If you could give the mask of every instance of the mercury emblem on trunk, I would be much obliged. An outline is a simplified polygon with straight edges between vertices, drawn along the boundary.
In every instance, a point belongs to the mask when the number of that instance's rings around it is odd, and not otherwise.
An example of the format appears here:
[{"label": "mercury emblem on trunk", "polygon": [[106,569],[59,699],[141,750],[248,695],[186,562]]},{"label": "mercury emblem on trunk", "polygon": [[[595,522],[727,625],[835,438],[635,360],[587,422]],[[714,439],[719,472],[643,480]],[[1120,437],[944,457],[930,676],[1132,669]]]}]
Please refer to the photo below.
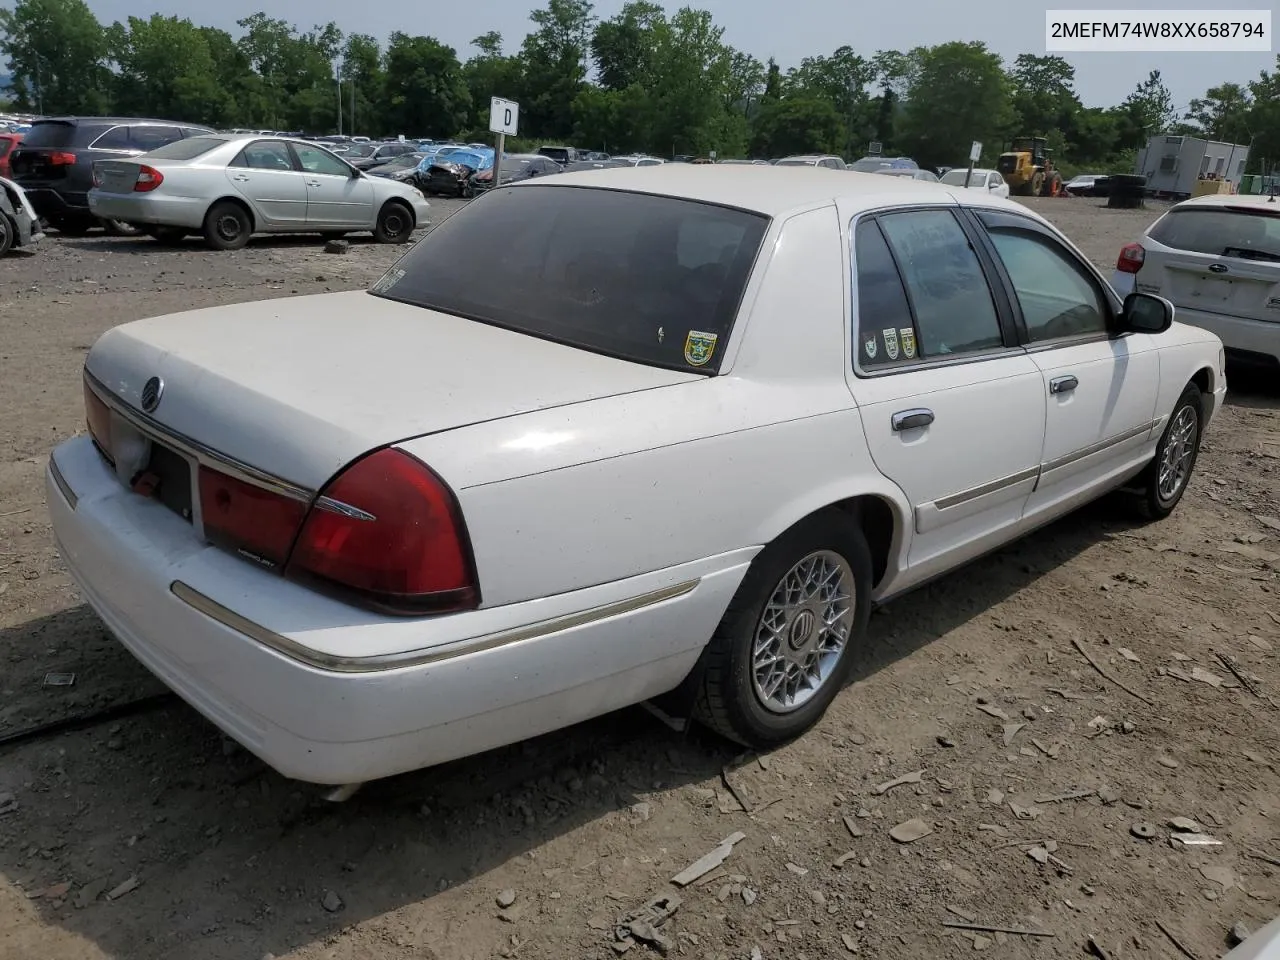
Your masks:
[{"label": "mercury emblem on trunk", "polygon": [[141,392],[141,407],[144,412],[151,413],[158,407],[164,390],[164,381],[158,377],[151,377],[144,385]]}]

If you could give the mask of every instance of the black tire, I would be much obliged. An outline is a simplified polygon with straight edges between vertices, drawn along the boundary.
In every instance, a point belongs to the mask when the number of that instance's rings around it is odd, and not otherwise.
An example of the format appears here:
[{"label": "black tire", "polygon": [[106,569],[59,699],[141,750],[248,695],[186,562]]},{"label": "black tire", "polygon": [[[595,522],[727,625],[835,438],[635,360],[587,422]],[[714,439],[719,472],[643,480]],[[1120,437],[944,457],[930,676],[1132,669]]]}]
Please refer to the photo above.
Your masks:
[{"label": "black tire", "polygon": [[145,229],[125,221],[108,219],[103,219],[101,223],[105,232],[109,235],[121,237],[134,237],[143,235]]},{"label": "black tire", "polygon": [[6,214],[0,212],[0,258],[4,257],[14,245],[16,233],[16,227]]},{"label": "black tire", "polygon": [[150,227],[143,231],[160,243],[168,245],[173,245],[180,244],[188,233],[184,228],[166,227]]},{"label": "black tire", "polygon": [[[1203,397],[1197,385],[1189,382],[1175,405],[1158,444],[1153,459],[1139,477],[1137,483],[1136,509],[1142,519],[1153,521],[1161,520],[1169,516],[1177,506],[1190,482],[1199,454],[1203,423]],[[1180,456],[1183,461],[1180,475],[1176,474],[1171,489],[1168,483],[1162,485],[1161,476],[1170,465],[1166,461],[1172,459],[1176,462]],[[1179,453],[1173,453],[1170,448],[1175,444],[1184,442],[1188,446]],[[1189,422],[1191,433],[1184,441],[1180,435]]]},{"label": "black tire", "polygon": [[414,213],[404,204],[394,200],[385,203],[379,212],[373,233],[376,241],[383,244],[401,244],[408,241],[414,229]]},{"label": "black tire", "polygon": [[246,210],[237,203],[230,201],[219,201],[211,206],[205,217],[202,233],[207,244],[213,249],[226,251],[241,249],[248,243],[252,233],[252,222]]},{"label": "black tire", "polygon": [[[702,676],[694,714],[701,722],[727,738],[750,747],[764,748],[796,738],[816,723],[845,684],[853,663],[853,651],[865,633],[870,611],[872,568],[870,551],[857,520],[845,513],[831,509],[800,522],[765,548],[753,562],[702,656],[700,664]],[[782,713],[765,705],[752,662],[757,634],[771,600],[791,571],[817,554],[827,563],[843,560],[843,576],[850,581],[854,591],[844,645],[829,666],[826,676],[802,704]],[[785,632],[814,638],[812,631],[804,629],[802,610],[787,620]],[[778,638],[779,649],[789,645],[789,639]]]}]

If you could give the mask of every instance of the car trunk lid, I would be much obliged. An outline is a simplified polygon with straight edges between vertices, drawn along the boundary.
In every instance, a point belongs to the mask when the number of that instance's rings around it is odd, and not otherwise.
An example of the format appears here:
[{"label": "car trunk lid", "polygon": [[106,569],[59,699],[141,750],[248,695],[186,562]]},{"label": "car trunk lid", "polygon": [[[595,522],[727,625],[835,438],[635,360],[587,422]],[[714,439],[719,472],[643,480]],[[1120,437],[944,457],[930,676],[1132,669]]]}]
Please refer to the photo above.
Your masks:
[{"label": "car trunk lid", "polygon": [[163,385],[158,402],[147,415],[155,428],[296,485],[316,490],[345,465],[371,449],[413,437],[538,410],[686,382],[702,376],[617,359],[446,314],[374,297],[362,291],[270,300],[207,309],[126,324],[104,333],[87,357],[86,370],[113,398],[136,411],[144,408],[142,393],[149,380],[159,378]]},{"label": "car trunk lid", "polygon": [[97,189],[107,193],[132,193],[137,182],[143,164],[125,160],[96,160],[93,165]]},{"label": "car trunk lid", "polygon": [[1154,280],[1159,291],[1179,307],[1208,313],[1241,317],[1262,321],[1280,322],[1280,263],[1167,250],[1147,250],[1139,280],[1143,289]]}]

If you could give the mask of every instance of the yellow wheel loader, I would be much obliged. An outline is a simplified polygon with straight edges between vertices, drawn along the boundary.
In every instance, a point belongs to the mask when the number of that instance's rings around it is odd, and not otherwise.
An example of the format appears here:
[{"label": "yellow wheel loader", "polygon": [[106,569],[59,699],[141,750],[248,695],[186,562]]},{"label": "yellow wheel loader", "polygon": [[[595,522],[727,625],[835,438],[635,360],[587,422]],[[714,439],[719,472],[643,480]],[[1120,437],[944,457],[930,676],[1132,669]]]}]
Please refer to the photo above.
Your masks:
[{"label": "yellow wheel loader", "polygon": [[997,168],[1008,184],[1012,194],[1026,196],[1039,196],[1046,178],[1046,164],[1048,157],[1047,140],[1042,137],[1021,137],[1012,139],[1007,150],[998,157]]}]

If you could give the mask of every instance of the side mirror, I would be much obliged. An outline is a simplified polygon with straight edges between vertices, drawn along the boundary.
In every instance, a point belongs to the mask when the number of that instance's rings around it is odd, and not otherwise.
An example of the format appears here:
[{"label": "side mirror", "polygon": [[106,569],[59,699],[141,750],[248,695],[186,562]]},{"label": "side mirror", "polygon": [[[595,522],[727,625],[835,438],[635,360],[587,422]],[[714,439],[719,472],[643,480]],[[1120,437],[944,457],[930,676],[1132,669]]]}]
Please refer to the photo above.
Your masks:
[{"label": "side mirror", "polygon": [[1172,325],[1175,308],[1171,302],[1161,297],[1142,293],[1132,293],[1125,297],[1121,320],[1122,332],[1157,334],[1167,331]]},{"label": "side mirror", "polygon": [[350,179],[359,179],[361,176],[361,172],[358,168],[350,167]]}]

